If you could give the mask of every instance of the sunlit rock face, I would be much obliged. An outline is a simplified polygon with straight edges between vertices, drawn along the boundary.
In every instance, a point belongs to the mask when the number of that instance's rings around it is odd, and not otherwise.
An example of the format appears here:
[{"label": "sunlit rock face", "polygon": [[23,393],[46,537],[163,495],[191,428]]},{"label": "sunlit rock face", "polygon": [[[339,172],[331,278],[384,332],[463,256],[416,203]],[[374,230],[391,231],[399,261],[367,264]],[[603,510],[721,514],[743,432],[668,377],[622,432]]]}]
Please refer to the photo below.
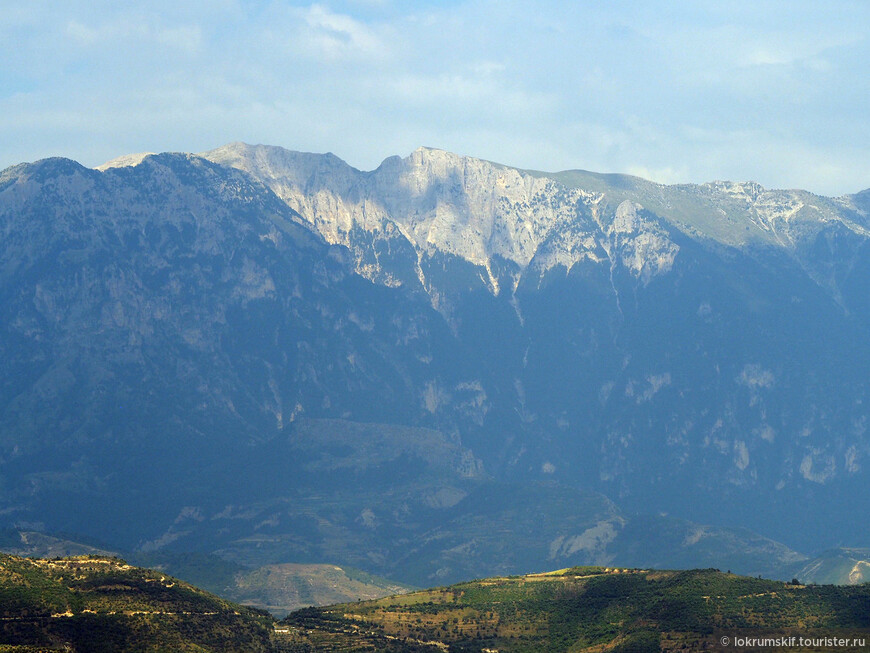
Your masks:
[{"label": "sunlit rock face", "polygon": [[[482,284],[491,294],[514,293],[521,271],[536,257],[536,266],[545,270],[559,264],[569,269],[580,259],[604,254],[599,241],[602,234],[587,210],[601,197],[579,189],[568,190],[552,180],[491,163],[430,148],[420,148],[406,158],[392,157],[371,173],[357,172],[328,155],[320,158],[322,165],[313,164],[315,155],[297,155],[278,148],[233,144],[205,154],[208,158],[252,173],[295,209],[329,242],[343,244],[353,251],[358,273],[388,285],[419,286],[430,294],[436,306],[458,288],[441,274],[428,269],[444,257],[459,259],[471,269],[471,285]],[[413,252],[410,269],[396,261],[396,253]],[[326,167],[336,175],[323,174]],[[469,280],[461,279],[459,289]]]},{"label": "sunlit rock face", "polygon": [[564,487],[604,494],[622,509],[692,519],[705,524],[746,525],[797,548],[833,545],[870,534],[844,516],[869,506],[866,407],[870,364],[870,265],[866,193],[835,199],[741,183],[665,186],[630,177],[573,171],[551,174],[525,171],[429,148],[386,160],[376,171],[358,171],[336,157],[235,143],[201,155],[132,155],[91,170],[60,158],[14,167],[0,173],[0,467],[6,487],[0,508],[11,524],[21,521],[121,538],[130,546],[180,546],[191,537],[248,556],[253,532],[274,560],[354,561],[346,542],[363,542],[362,558],[384,572],[400,546],[432,526],[415,556],[442,561],[418,574],[508,570],[493,564],[501,543],[480,544],[475,568],[457,566],[447,549],[475,551],[471,525],[511,514],[533,531],[534,509],[513,513],[493,498],[483,510],[474,497],[496,497],[487,484],[506,483],[520,504],[534,493],[536,506],[553,498],[548,527],[532,547],[546,561],[611,560],[638,528],[616,508],[600,507],[568,523]]}]

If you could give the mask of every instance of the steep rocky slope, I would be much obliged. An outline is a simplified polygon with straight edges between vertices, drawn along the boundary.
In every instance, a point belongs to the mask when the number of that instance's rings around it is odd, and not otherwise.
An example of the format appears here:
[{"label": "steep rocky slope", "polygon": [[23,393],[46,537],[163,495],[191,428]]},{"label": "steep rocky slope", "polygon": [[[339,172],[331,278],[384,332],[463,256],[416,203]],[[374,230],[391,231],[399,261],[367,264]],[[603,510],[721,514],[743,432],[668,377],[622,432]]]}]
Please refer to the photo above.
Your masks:
[{"label": "steep rocky slope", "polygon": [[[681,514],[702,519],[720,507],[732,522],[788,523],[777,535],[802,531],[798,539],[813,544],[811,521],[794,515],[806,499],[820,512],[855,491],[831,487],[852,480],[861,488],[867,445],[861,404],[866,400],[868,305],[868,209],[865,193],[831,200],[798,190],[767,190],[754,183],[715,182],[702,185],[663,186],[632,177],[572,171],[554,174],[524,171],[424,147],[403,159],[393,156],[372,172],[358,172],[331,155],[296,154],[279,148],[235,143],[204,154],[207,158],[246,171],[267,185],[327,240],[350,248],[356,271],[378,283],[424,291],[462,341],[480,351],[477,379],[490,429],[531,434],[490,464],[517,468],[545,470],[561,478],[596,480],[600,489],[640,507],[652,497],[670,495],[655,507],[671,511],[689,485],[706,486],[711,496],[702,509]],[[494,440],[471,427],[465,440],[492,453]],[[767,497],[760,513],[756,499]]]},{"label": "steep rocky slope", "polygon": [[[431,148],[420,148],[406,158],[391,157],[373,172],[359,172],[332,155],[297,153],[274,147],[234,143],[202,154],[210,160],[248,172],[268,186],[329,242],[344,244],[356,252],[359,272],[386,283],[413,283],[413,279],[391,276],[389,255],[382,263],[383,244],[401,242],[400,252],[411,246],[420,260],[438,254],[453,255],[486,271],[483,280],[495,295],[504,290],[494,269],[501,258],[524,272],[532,263],[539,274],[561,264],[567,271],[584,259],[612,265],[622,264],[648,284],[652,275],[670,271],[679,248],[666,237],[668,225],[690,236],[740,248],[769,245],[791,254],[817,282],[841,300],[840,284],[855,264],[855,253],[841,249],[851,235],[859,245],[868,237],[868,214],[859,195],[832,199],[797,190],[768,190],[755,183],[714,182],[702,185],[664,186],[633,177],[570,171],[555,174],[525,171]],[[428,282],[422,265],[417,266],[417,279],[432,292],[439,290]],[[657,219],[645,221],[636,215],[639,208],[653,212]],[[831,255],[819,261],[826,243]],[[509,294],[516,290],[516,283],[507,286]]]}]

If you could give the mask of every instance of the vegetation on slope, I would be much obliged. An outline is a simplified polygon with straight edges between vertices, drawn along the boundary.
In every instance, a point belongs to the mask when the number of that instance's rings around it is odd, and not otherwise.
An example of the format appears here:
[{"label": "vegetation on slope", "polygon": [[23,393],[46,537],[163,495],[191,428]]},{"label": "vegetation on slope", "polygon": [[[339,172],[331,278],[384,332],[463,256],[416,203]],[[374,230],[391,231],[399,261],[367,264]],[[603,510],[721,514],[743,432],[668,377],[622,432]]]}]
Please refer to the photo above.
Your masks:
[{"label": "vegetation on slope", "polygon": [[[277,625],[268,613],[230,603],[160,572],[130,566],[118,558],[92,555],[50,560],[1,555],[0,560],[0,653],[54,651],[227,651],[300,653],[377,651],[398,653],[437,651],[444,653],[529,652],[596,652],[724,650],[720,637],[844,637],[864,639],[861,647],[838,646],[838,650],[862,650],[870,640],[870,585],[848,587],[803,585],[734,575],[716,570],[670,571],[576,567],[550,573],[484,579],[368,601],[297,610]],[[787,650],[826,650],[822,647],[789,646]]]},{"label": "vegetation on slope", "polygon": [[805,586],[739,576],[714,570],[668,571],[612,570],[598,567],[577,567],[554,573],[482,580],[369,602],[297,611],[284,620],[307,650],[334,650],[346,646],[349,633],[357,633],[359,650],[366,644],[377,649],[384,641],[458,652],[504,651],[639,651],[720,649],[720,635],[766,634],[807,636],[835,632],[841,635],[865,637],[870,623],[870,586],[853,587]]},{"label": "vegetation on slope", "polygon": [[101,556],[84,556],[60,559],[28,559],[0,554],[0,650],[23,651],[66,650],[93,652],[149,651],[273,651],[271,615],[230,603],[162,573],[130,566],[121,559]]}]

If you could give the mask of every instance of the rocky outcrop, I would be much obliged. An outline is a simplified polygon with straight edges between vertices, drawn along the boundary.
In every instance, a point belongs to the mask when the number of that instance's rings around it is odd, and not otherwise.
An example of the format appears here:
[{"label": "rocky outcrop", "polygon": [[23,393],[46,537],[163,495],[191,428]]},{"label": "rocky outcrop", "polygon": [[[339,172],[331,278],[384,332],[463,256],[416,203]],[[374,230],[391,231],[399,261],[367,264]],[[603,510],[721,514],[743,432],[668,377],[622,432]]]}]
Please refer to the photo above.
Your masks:
[{"label": "rocky outcrop", "polygon": [[[642,229],[653,225],[649,221],[628,224],[620,213],[608,229],[604,229],[591,217],[602,195],[579,189],[570,189],[549,178],[532,175],[516,169],[431,148],[420,148],[405,158],[391,157],[372,173],[357,172],[331,155],[294,154],[280,148],[235,143],[203,154],[208,159],[246,171],[264,183],[307,220],[329,242],[342,244],[357,252],[358,271],[372,279],[384,278],[382,268],[361,263],[373,258],[367,250],[377,251],[379,243],[404,238],[419,258],[439,254],[459,258],[486,272],[482,280],[494,295],[504,290],[494,269],[494,259],[512,262],[521,272],[534,261],[538,274],[558,265],[570,270],[576,262],[586,259],[601,262],[613,233],[635,229],[632,253],[618,260],[646,278],[667,271],[658,261],[649,266],[638,258],[661,248],[661,230],[648,234]],[[418,263],[417,280],[432,293],[440,291],[432,286]],[[512,295],[517,280],[507,290]],[[677,248],[665,257],[676,255]]]},{"label": "rocky outcrop", "polygon": [[[537,276],[559,265],[567,271],[580,261],[625,267],[644,282],[669,271],[679,250],[667,234],[670,228],[740,248],[764,243],[781,249],[800,263],[811,278],[842,303],[840,272],[833,263],[820,263],[811,251],[833,234],[842,232],[863,241],[868,237],[866,213],[852,198],[828,199],[802,191],[768,190],[753,182],[716,182],[700,185],[661,186],[640,180],[635,184],[582,184],[565,172],[554,175],[532,173],[436,149],[420,148],[406,158],[390,157],[372,172],[359,172],[331,154],[321,155],[293,152],[281,148],[234,143],[202,154],[205,158],[246,171],[267,185],[329,242],[345,245],[356,253],[357,271],[368,278],[392,285],[419,283],[435,296],[444,290],[427,278],[419,259],[437,254],[451,255],[480,268],[482,281],[494,295],[504,291],[494,260],[513,262],[520,273],[531,266]],[[414,275],[398,276],[380,262],[379,252],[397,241],[413,249],[419,260]],[[513,294],[519,282],[517,273],[511,277],[507,294]]]}]

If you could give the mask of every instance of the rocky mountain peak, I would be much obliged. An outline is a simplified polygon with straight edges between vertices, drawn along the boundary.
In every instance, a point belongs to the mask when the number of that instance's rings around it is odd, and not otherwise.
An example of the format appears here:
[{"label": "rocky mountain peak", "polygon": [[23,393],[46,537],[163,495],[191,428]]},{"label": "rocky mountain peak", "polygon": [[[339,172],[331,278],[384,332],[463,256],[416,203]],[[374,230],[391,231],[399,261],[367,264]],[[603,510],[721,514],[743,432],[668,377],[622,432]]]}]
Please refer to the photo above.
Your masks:
[{"label": "rocky mountain peak", "polygon": [[[384,284],[422,286],[433,297],[440,292],[433,286],[424,259],[440,256],[456,257],[477,268],[482,282],[494,295],[502,291],[494,261],[505,260],[521,271],[534,264],[537,274],[558,265],[568,270],[583,259],[620,265],[645,282],[670,270],[679,249],[667,233],[673,226],[694,238],[700,236],[741,248],[754,243],[783,249],[802,264],[816,282],[837,297],[837,282],[828,271],[801,260],[804,243],[813,241],[826,224],[840,224],[850,231],[864,232],[863,195],[851,196],[846,205],[801,191],[768,190],[755,182],[718,181],[700,185],[665,186],[623,176],[570,171],[563,173],[533,173],[432,147],[420,147],[405,157],[388,157],[375,171],[361,172],[334,155],[297,152],[278,147],[235,142],[200,154],[209,161],[241,170],[267,186],[328,242],[350,248],[360,274]],[[411,269],[393,270],[379,249],[407,248],[414,250],[417,260]],[[145,154],[123,156],[100,167],[104,170],[141,163]]]},{"label": "rocky mountain peak", "polygon": [[[512,168],[434,148],[420,147],[405,158],[389,157],[373,172],[360,172],[332,156],[296,153],[278,148],[233,144],[202,154],[213,161],[242,169],[264,183],[301,215],[329,242],[342,244],[358,252],[358,260],[372,258],[358,250],[363,244],[387,234],[406,240],[421,257],[442,254],[458,257],[485,270],[491,291],[499,292],[490,267],[494,255],[526,268],[553,230],[576,219],[579,203],[591,201],[594,195],[579,189],[566,189],[552,179],[532,175]],[[358,269],[368,276],[381,274],[377,264],[367,263]],[[426,286],[421,269],[416,276]]]},{"label": "rocky mountain peak", "polygon": [[263,180],[268,179],[278,181],[283,180],[301,185],[307,185],[313,177],[319,174],[333,174],[359,172],[331,153],[322,154],[293,151],[281,147],[262,145],[251,145],[241,142],[235,142],[200,154],[204,158],[220,164],[244,170]]},{"label": "rocky mountain peak", "polygon": [[137,153],[120,156],[110,160],[95,168],[97,170],[104,171],[112,168],[129,167],[135,166],[139,164],[148,156],[155,154],[154,152],[140,152],[142,153]]},{"label": "rocky mountain peak", "polygon": [[715,181],[702,185],[706,188],[715,193],[719,193],[749,202],[753,202],[766,190],[761,185],[753,181],[743,182],[721,181]]}]

